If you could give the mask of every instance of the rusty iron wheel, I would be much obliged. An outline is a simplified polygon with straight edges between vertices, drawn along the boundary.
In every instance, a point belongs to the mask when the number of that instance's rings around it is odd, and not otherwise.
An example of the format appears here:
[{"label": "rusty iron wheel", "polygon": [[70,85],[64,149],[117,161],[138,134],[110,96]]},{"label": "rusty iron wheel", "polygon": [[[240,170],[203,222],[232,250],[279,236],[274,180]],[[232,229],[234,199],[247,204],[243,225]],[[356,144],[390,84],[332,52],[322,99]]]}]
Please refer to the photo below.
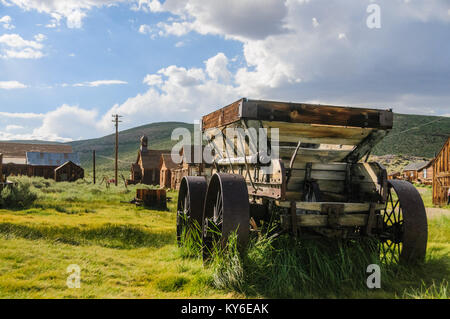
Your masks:
[{"label": "rusty iron wheel", "polygon": [[177,241],[179,246],[181,246],[185,236],[191,231],[195,231],[196,230],[201,231],[203,208],[207,185],[205,177],[199,176],[187,176],[182,179],[178,195],[177,210]]},{"label": "rusty iron wheel", "polygon": [[382,212],[383,224],[383,228],[380,237],[379,246],[380,260],[384,263],[388,264],[399,263],[414,263],[423,261],[425,258],[428,232],[426,212],[421,196],[415,187],[409,182],[398,180],[388,180],[387,200],[385,208]]},{"label": "rusty iron wheel", "polygon": [[239,248],[244,248],[248,241],[250,229],[250,210],[247,186],[244,176],[238,175],[221,173],[217,173],[212,176],[209,184],[206,196],[203,214],[202,237],[203,235],[203,257],[205,261],[210,258],[214,245],[220,245],[220,247],[224,247],[230,234],[236,231]]}]

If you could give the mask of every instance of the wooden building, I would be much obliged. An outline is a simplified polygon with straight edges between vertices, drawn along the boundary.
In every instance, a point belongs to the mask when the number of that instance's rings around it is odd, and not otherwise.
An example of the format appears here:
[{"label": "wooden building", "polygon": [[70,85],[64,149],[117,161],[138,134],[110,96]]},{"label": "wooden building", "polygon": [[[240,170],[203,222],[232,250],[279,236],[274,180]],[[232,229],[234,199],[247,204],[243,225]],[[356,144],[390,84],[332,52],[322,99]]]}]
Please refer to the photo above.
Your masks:
[{"label": "wooden building", "polygon": [[161,155],[160,164],[160,187],[167,188],[175,188],[175,184],[173,184],[174,179],[172,179],[172,172],[173,172],[179,167],[172,159],[172,158],[171,154],[163,154]]},{"label": "wooden building", "polygon": [[85,178],[84,177],[84,169],[79,166],[71,161],[69,161],[54,169],[54,178],[56,182],[73,182],[79,179]]},{"label": "wooden building", "polygon": [[402,178],[402,174],[399,172],[395,172],[388,174],[388,178],[389,180],[400,179]]},{"label": "wooden building", "polygon": [[148,138],[144,135],[140,140],[140,148],[138,152],[138,156],[136,162],[131,166],[131,170],[130,179],[127,183],[134,184],[141,183],[151,185],[158,185],[160,182],[160,159],[162,154],[171,153],[167,150],[152,150],[148,149]]},{"label": "wooden building", "polygon": [[450,186],[450,136],[445,143],[441,150],[436,157],[434,163],[433,188],[433,204],[441,206],[447,204],[447,193]]},{"label": "wooden building", "polygon": [[433,177],[433,160],[429,161],[414,162],[408,165],[403,169],[402,174],[402,179],[409,181],[413,183],[422,183],[431,185]]},{"label": "wooden building", "polygon": [[419,169],[418,174],[417,181],[422,184],[428,185],[432,185],[433,181],[433,174],[434,176],[433,169],[434,159],[432,160],[430,160],[426,165]]},{"label": "wooden building", "polygon": [[[81,170],[79,158],[77,153],[65,153],[31,152],[26,152],[26,161],[28,173],[28,176],[41,177],[55,179],[55,170],[64,164],[71,162],[78,166]],[[76,179],[80,178],[80,173]],[[84,170],[83,172],[83,178],[84,176]]]},{"label": "wooden building", "polygon": [[[19,176],[21,175],[34,176],[34,170],[30,168],[27,162],[27,152],[44,153],[61,153],[72,154],[72,148],[70,145],[60,144],[32,144],[20,143],[0,142],[0,151],[3,155],[3,162],[2,171],[5,176]],[[41,175],[39,176],[45,175],[53,179],[53,172],[44,173],[40,168],[36,171]],[[64,163],[54,164],[54,169]]]}]

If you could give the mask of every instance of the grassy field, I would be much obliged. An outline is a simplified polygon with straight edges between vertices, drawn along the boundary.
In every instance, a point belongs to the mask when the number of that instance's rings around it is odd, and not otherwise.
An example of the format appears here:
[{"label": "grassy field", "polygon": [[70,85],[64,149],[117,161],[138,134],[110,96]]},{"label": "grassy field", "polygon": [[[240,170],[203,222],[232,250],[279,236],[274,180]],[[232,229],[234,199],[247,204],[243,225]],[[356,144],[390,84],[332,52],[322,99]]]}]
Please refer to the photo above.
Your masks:
[{"label": "grassy field", "polygon": [[[446,216],[437,217],[429,220],[429,240],[426,264],[408,268],[382,268],[382,289],[370,290],[365,286],[366,265],[374,256],[365,257],[360,248],[336,246],[337,250],[326,249],[327,244],[296,243],[285,236],[275,241],[263,240],[253,240],[246,256],[240,258],[232,254],[226,255],[205,267],[197,254],[190,254],[176,246],[175,231],[175,214],[176,192],[168,192],[171,199],[168,211],[151,210],[126,203],[134,197],[136,185],[126,190],[124,186],[107,188],[103,185],[93,185],[84,181],[73,183],[59,183],[37,178],[20,178],[21,182],[32,184],[31,191],[38,195],[38,199],[28,208],[0,209],[0,298],[267,298],[448,298],[447,288],[450,275],[450,218]],[[69,289],[66,284],[67,268],[71,263],[81,267],[81,289]]]}]

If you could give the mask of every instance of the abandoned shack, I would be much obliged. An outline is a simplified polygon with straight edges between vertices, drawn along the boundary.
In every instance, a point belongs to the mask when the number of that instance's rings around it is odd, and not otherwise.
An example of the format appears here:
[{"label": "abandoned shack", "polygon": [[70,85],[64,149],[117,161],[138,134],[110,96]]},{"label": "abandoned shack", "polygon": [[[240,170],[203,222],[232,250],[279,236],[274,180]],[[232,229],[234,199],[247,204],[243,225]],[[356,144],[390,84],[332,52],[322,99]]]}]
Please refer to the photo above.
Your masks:
[{"label": "abandoned shack", "polygon": [[[39,172],[41,177],[45,175],[49,178],[53,178],[53,172],[45,172],[41,169],[33,170],[27,162],[27,152],[42,153],[61,153],[72,154],[72,148],[70,145],[56,144],[32,144],[20,143],[0,142],[0,151],[3,155],[3,160],[2,173],[8,176],[20,176],[18,175],[35,176],[32,172]],[[54,165],[54,169],[64,163],[62,163]]]},{"label": "abandoned shack", "polygon": [[450,136],[445,143],[441,150],[436,157],[434,163],[433,188],[433,204],[441,206],[447,204],[447,193],[450,186]]},{"label": "abandoned shack", "polygon": [[178,166],[172,159],[172,158],[171,154],[163,154],[161,155],[160,164],[160,187],[167,188],[175,188],[175,184],[172,184],[173,181],[172,176],[172,172],[174,172],[178,167]]},{"label": "abandoned shack", "polygon": [[148,139],[146,136],[142,136],[140,140],[140,148],[138,152],[138,156],[136,161],[131,167],[131,171],[130,180],[126,182],[131,184],[135,184],[139,183],[151,185],[158,185],[160,182],[160,159],[162,154],[171,152],[167,150],[152,150],[148,149]]},{"label": "abandoned shack", "polygon": [[27,152],[26,155],[28,170],[28,176],[42,177],[55,179],[57,181],[62,181],[56,179],[56,170],[59,169],[58,176],[60,173],[59,179],[68,177],[63,176],[65,171],[69,170],[67,167],[63,168],[64,164],[73,163],[68,165],[74,168],[70,170],[78,173],[69,181],[74,181],[80,178],[84,178],[84,170],[79,166],[80,164],[79,158],[77,153],[54,153],[32,152]]},{"label": "abandoned shack", "polygon": [[82,168],[78,165],[71,161],[68,161],[54,170],[54,178],[56,182],[73,182],[79,179],[85,178],[84,177],[84,169]]},{"label": "abandoned shack", "polygon": [[388,179],[391,180],[397,179],[401,179],[401,173],[399,172],[393,172],[389,174],[388,175]]},{"label": "abandoned shack", "polygon": [[432,161],[427,161],[415,162],[408,165],[404,168],[402,174],[402,178],[413,183],[421,183],[431,185],[433,178],[433,164],[434,160],[430,160]]}]

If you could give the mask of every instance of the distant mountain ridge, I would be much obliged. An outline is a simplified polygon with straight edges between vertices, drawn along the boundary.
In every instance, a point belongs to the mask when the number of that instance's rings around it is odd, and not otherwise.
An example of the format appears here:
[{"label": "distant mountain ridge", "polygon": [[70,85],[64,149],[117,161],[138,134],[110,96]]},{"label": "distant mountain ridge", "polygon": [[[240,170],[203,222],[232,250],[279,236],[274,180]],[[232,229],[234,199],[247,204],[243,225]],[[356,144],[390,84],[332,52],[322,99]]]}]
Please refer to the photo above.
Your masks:
[{"label": "distant mountain ridge", "polygon": [[[413,156],[427,158],[432,158],[441,148],[450,134],[450,117],[443,117],[401,114],[394,114],[394,129],[373,150],[372,155],[385,155],[389,154]],[[193,132],[194,125],[182,122],[157,122],[121,131],[119,135],[119,150],[120,166],[122,170],[127,170],[132,162],[136,160],[137,152],[139,145],[139,138],[143,135],[148,136],[149,148],[160,149],[171,149],[176,142],[171,140],[172,130],[181,127]],[[115,136],[113,134],[99,138],[69,142],[75,152],[79,152],[82,165],[89,168],[92,163],[92,150],[95,149],[98,157],[97,161],[99,168],[112,168],[112,161],[114,157]]]}]

